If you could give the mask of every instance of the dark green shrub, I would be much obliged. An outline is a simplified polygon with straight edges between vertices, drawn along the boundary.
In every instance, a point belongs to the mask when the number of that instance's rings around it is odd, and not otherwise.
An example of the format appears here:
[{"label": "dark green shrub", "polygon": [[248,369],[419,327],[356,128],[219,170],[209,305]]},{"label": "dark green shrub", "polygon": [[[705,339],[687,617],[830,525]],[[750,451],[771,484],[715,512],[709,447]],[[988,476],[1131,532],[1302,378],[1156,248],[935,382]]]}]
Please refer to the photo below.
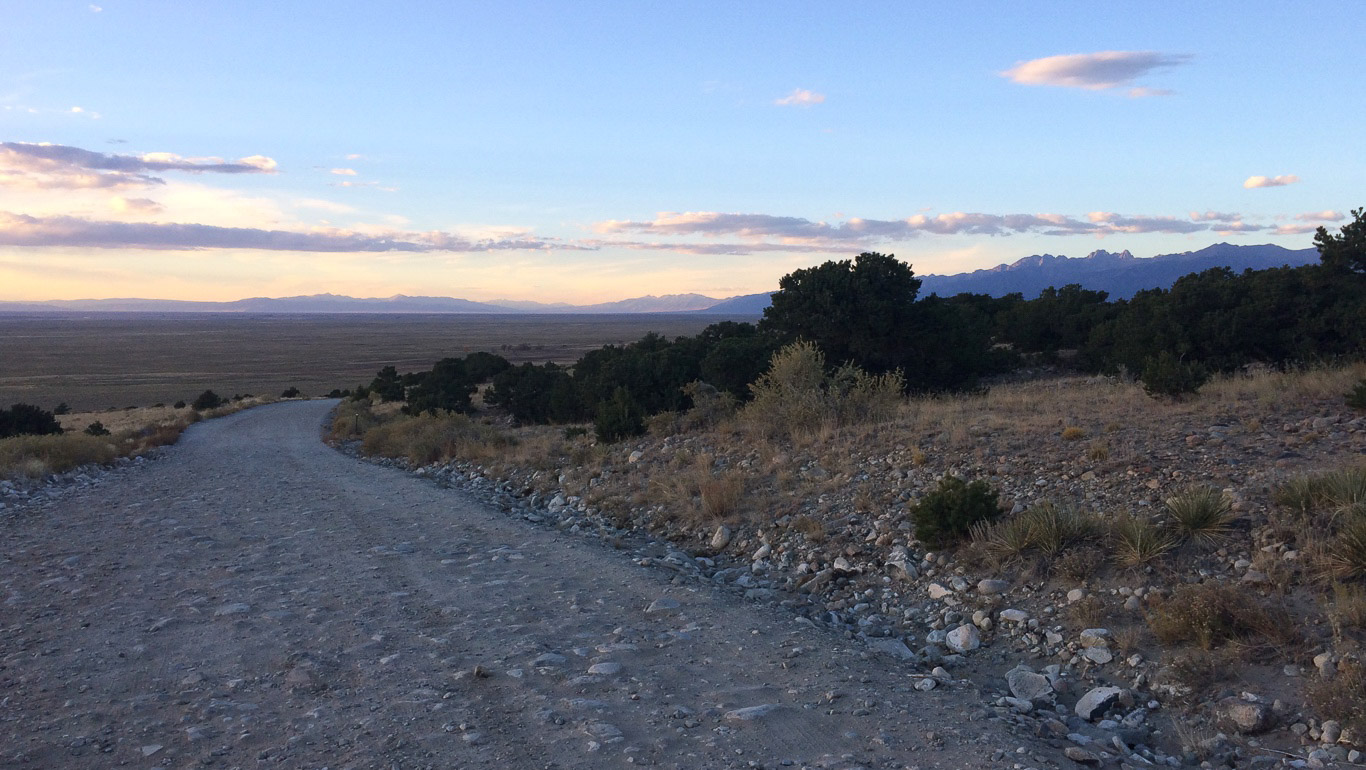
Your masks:
[{"label": "dark green shrub", "polygon": [[966,538],[974,524],[981,522],[990,522],[1000,517],[1001,511],[997,492],[984,481],[978,480],[969,483],[955,476],[946,476],[933,491],[928,493],[912,506],[909,512],[913,522],[917,538],[931,547],[942,548]]},{"label": "dark green shrub", "polygon": [[625,388],[618,387],[610,400],[599,405],[595,422],[596,435],[599,441],[612,442],[643,434],[645,430],[644,416],[640,407],[630,396]]},{"label": "dark green shrub", "polygon": [[177,409],[182,409],[186,407],[186,402],[183,400],[178,400],[173,404],[173,408],[179,410]]},{"label": "dark green shrub", "polygon": [[110,435],[110,431],[99,421],[95,421],[88,425],[84,431],[85,434],[93,436],[105,436]]},{"label": "dark green shrub", "polygon": [[1352,408],[1360,410],[1366,410],[1366,379],[1362,379],[1349,393],[1345,394],[1346,405]]},{"label": "dark green shrub", "polygon": [[383,402],[401,401],[404,399],[404,385],[401,377],[394,366],[386,366],[377,372],[376,376],[369,386],[368,391],[377,394]]},{"label": "dark green shrub", "polygon": [[445,358],[435,363],[432,370],[415,375],[411,386],[406,389],[406,404],[403,408],[404,413],[413,415],[425,413],[434,414],[439,411],[468,412],[471,408],[471,397],[476,388],[475,382],[469,376],[464,360],[456,358]]},{"label": "dark green shrub", "polygon": [[52,413],[57,416],[66,415],[71,412],[70,406],[65,402],[61,402],[53,409]]},{"label": "dark green shrub", "polygon": [[61,434],[63,430],[53,414],[33,405],[17,403],[7,410],[0,410],[0,438],[22,435],[36,435]]},{"label": "dark green shrub", "polygon": [[1186,363],[1168,351],[1163,351],[1156,356],[1147,358],[1140,377],[1146,393],[1154,398],[1165,397],[1176,398],[1195,393],[1209,379],[1209,374],[1205,367],[1198,362]]},{"label": "dark green shrub", "polygon": [[565,439],[573,439],[587,434],[587,428],[580,426],[569,426],[564,428],[563,435]]},{"label": "dark green shrub", "polygon": [[192,407],[197,411],[204,411],[214,409],[221,406],[225,403],[224,399],[216,394],[211,390],[206,390],[198,396],[192,403]]},{"label": "dark green shrub", "polygon": [[292,386],[281,393],[281,398],[297,398],[301,396],[301,391],[296,387]]},{"label": "dark green shrub", "polygon": [[487,382],[500,373],[512,368],[512,364],[502,357],[488,352],[478,351],[467,355],[464,360],[465,371],[468,377],[472,382],[479,383]]}]

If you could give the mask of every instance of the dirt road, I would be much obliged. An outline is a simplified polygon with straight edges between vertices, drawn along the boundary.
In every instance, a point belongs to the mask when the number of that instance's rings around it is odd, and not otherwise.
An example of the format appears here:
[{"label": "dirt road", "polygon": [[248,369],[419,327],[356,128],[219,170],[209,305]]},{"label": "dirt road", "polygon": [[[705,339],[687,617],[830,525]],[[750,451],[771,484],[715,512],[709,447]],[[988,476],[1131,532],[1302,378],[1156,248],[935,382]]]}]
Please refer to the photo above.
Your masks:
[{"label": "dirt road", "polygon": [[0,529],[0,766],[12,768],[200,767],[375,768],[586,768],[643,765],[684,768],[767,767],[1042,767],[1059,755],[1010,735],[966,685],[918,692],[912,669],[794,617],[638,563],[599,541],[508,517],[460,493],[398,471],[353,460],[323,445],[318,435],[331,402],[279,403],[193,426],[167,456],[56,501],[5,512]]}]

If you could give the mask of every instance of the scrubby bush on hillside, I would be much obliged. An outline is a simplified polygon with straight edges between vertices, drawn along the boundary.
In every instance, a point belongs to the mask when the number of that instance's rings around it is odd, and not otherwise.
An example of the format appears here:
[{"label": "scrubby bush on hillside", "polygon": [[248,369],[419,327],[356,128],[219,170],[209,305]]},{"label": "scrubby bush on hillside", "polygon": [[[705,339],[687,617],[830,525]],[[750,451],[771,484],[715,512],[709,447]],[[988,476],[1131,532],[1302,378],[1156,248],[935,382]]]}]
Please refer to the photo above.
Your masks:
[{"label": "scrubby bush on hillside", "polygon": [[935,489],[929,492],[912,506],[909,513],[918,539],[934,548],[943,548],[965,539],[973,527],[980,522],[990,522],[1000,517],[1002,513],[997,492],[981,479],[970,482],[954,476],[945,476]]},{"label": "scrubby bush on hillside", "polygon": [[818,346],[801,340],[783,348],[772,356],[769,367],[751,387],[753,399],[741,411],[741,418],[753,428],[772,437],[788,437],[810,435],[826,426],[834,427],[885,420],[891,417],[902,400],[903,381],[899,372],[872,376],[849,363],[828,374],[825,370],[825,358]]},{"label": "scrubby bush on hillside", "polygon": [[0,409],[0,438],[23,435],[45,435],[62,433],[62,429],[52,413],[30,404],[17,403],[7,410]]},{"label": "scrubby bush on hillside", "polygon": [[87,426],[83,432],[88,435],[93,436],[105,436],[110,435],[110,431],[99,421],[94,421]]},{"label": "scrubby bush on hillside", "polygon": [[301,396],[301,391],[296,387],[292,386],[281,393],[281,398],[289,399],[292,398],[297,398]]},{"label": "scrubby bush on hillside", "polygon": [[225,400],[211,390],[207,390],[198,395],[190,406],[197,411],[205,411],[217,408],[225,404]]},{"label": "scrubby bush on hillside", "polygon": [[1163,351],[1156,356],[1146,360],[1140,378],[1143,383],[1145,392],[1155,398],[1163,397],[1178,398],[1196,393],[1209,377],[1208,369],[1198,363],[1187,363],[1179,359],[1169,351]]},{"label": "scrubby bush on hillside", "polygon": [[1345,395],[1345,401],[1346,405],[1352,408],[1360,410],[1366,410],[1366,379],[1363,379],[1355,385],[1354,389]]},{"label": "scrubby bush on hillside", "polygon": [[598,408],[594,425],[598,440],[609,443],[640,435],[645,432],[644,414],[640,407],[624,388],[618,388],[613,394],[611,399],[601,404]]}]

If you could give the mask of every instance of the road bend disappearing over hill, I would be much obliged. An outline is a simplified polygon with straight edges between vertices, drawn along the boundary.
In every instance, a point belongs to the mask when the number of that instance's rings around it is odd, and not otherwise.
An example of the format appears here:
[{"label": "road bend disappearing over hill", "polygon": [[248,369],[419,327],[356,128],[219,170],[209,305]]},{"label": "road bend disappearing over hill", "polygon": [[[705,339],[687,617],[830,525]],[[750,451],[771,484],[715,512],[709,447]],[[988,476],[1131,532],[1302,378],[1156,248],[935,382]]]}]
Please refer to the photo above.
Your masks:
[{"label": "road bend disappearing over hill", "polygon": [[906,667],[790,615],[639,564],[597,539],[567,534],[500,513],[454,489],[343,455],[322,443],[319,432],[334,401],[277,403],[195,425],[161,459],[49,502],[5,512],[0,527],[0,766],[15,768],[199,767],[248,768],[588,768],[645,765],[685,768],[760,767],[1004,767],[1057,753],[1036,743],[1026,752],[965,685],[919,693]]}]

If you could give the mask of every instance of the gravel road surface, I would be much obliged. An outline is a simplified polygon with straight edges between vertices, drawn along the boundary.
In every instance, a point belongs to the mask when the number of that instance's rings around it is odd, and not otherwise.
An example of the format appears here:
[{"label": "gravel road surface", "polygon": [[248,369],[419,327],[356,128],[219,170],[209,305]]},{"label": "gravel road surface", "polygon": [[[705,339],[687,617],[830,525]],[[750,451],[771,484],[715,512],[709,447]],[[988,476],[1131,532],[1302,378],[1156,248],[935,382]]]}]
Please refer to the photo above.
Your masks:
[{"label": "gravel road surface", "polygon": [[453,489],[345,456],[319,440],[332,401],[275,403],[193,426],[165,456],[59,499],[4,511],[0,532],[0,766],[11,768],[589,768],[645,765],[680,768],[779,767],[1039,767],[1053,764],[1056,751],[1009,734],[964,683],[919,692],[920,672],[769,606],[755,604],[636,561],[601,541],[508,517]]}]

